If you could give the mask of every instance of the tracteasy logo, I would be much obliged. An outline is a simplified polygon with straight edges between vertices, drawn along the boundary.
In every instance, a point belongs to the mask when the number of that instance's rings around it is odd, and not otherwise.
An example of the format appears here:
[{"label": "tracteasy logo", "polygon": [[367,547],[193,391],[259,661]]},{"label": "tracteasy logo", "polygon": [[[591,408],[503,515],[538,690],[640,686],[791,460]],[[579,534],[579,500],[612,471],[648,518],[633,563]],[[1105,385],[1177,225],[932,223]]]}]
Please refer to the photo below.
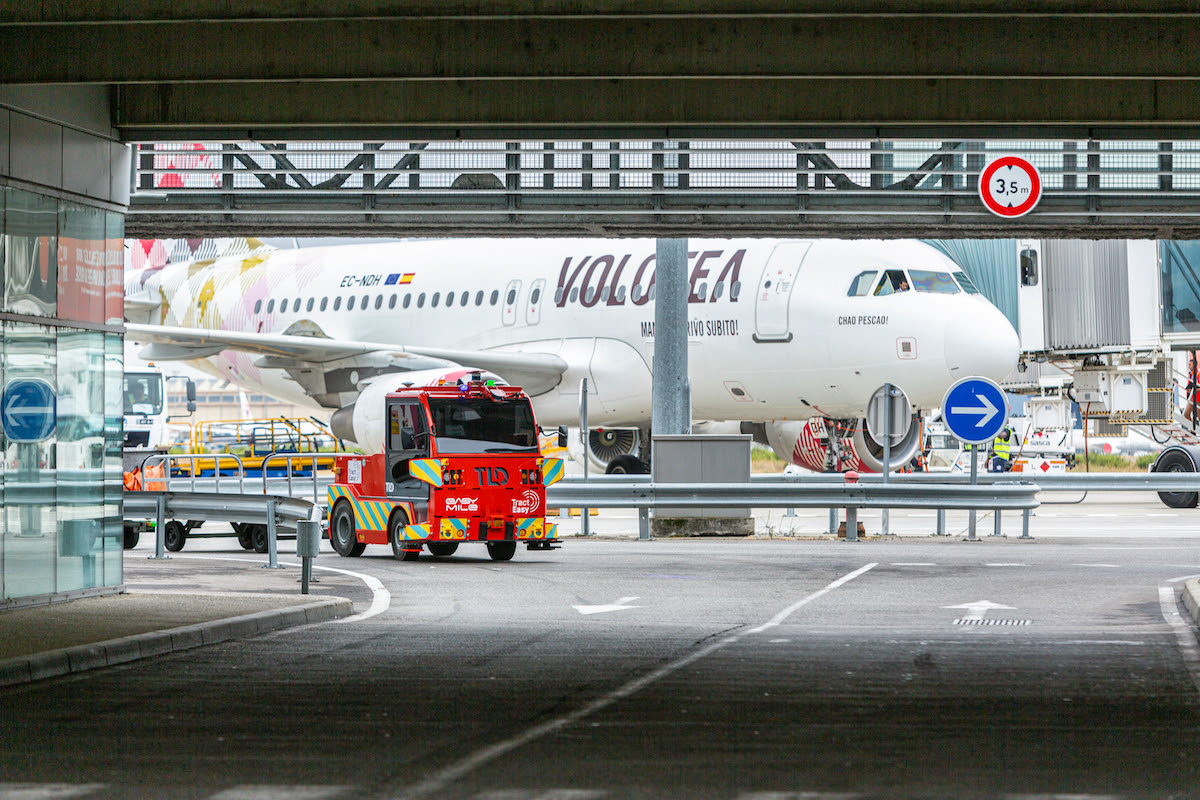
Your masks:
[{"label": "tracteasy logo", "polygon": [[447,511],[466,512],[478,512],[478,497],[448,497],[445,501],[445,507]]},{"label": "tracteasy logo", "polygon": [[521,497],[512,499],[512,514],[518,514],[531,515],[538,511],[540,507],[540,499],[537,493],[532,490],[526,490]]}]

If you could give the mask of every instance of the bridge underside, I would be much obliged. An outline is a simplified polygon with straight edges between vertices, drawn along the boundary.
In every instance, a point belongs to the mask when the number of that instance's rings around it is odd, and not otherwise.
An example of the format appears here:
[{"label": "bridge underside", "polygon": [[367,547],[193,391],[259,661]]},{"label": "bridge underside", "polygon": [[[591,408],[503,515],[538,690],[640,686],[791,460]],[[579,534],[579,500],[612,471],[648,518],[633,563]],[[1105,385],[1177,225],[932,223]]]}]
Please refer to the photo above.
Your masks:
[{"label": "bridge underside", "polygon": [[[309,142],[158,143],[138,146],[135,187],[126,226],[129,236],[148,238],[227,236],[692,236],[750,235],[876,237],[1200,238],[1200,141],[1057,141],[875,140],[815,141],[760,139],[735,141],[704,140]],[[1039,170],[1045,195],[1033,212],[1013,220],[987,212],[978,194],[979,175],[988,161],[1006,153],[1026,156]]]}]

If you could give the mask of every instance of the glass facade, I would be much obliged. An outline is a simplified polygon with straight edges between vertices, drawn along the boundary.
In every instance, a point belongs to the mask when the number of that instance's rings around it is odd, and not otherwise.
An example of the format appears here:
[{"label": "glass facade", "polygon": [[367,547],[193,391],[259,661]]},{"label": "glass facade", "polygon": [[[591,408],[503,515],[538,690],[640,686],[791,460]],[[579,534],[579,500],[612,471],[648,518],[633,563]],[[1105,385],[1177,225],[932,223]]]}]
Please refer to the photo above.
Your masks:
[{"label": "glass facade", "polygon": [[12,187],[3,189],[0,237],[0,387],[0,439],[4,458],[0,474],[0,602],[119,585],[122,581],[122,342],[123,218],[122,214]]}]

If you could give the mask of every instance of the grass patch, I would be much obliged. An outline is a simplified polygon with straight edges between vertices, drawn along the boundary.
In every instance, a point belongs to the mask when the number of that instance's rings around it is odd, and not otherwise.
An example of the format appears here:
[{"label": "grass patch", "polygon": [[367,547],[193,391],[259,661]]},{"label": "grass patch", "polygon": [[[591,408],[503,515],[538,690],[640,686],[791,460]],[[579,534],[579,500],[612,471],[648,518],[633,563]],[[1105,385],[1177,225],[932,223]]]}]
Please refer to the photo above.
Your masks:
[{"label": "grass patch", "polygon": [[774,451],[764,447],[754,446],[751,452],[751,467],[752,473],[781,473],[788,463],[777,456]]}]

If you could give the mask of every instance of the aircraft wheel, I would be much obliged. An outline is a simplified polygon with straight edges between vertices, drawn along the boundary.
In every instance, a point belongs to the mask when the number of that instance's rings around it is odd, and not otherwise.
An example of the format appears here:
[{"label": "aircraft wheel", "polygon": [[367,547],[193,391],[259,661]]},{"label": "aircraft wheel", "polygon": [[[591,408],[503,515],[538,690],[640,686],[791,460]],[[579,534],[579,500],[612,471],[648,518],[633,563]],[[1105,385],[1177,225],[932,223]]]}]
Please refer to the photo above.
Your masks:
[{"label": "aircraft wheel", "polygon": [[646,474],[648,471],[645,464],[638,458],[630,454],[618,456],[608,463],[606,470],[606,474]]},{"label": "aircraft wheel", "polygon": [[459,544],[456,542],[431,542],[427,545],[431,555],[438,557],[447,557],[452,555],[457,551]]},{"label": "aircraft wheel", "polygon": [[164,535],[164,540],[166,549],[173,552],[177,552],[183,549],[187,536],[187,532],[185,526],[180,522],[176,520],[171,520],[165,524]]},{"label": "aircraft wheel", "polygon": [[329,533],[332,547],[340,555],[346,557],[358,557],[363,551],[366,545],[357,541],[353,511],[348,502],[343,501],[336,504],[330,518]]},{"label": "aircraft wheel", "polygon": [[406,512],[400,508],[396,508],[389,519],[388,526],[389,540],[395,558],[404,561],[414,561],[418,559],[421,548],[421,543],[404,540],[404,530],[409,521]]},{"label": "aircraft wheel", "polygon": [[137,527],[131,526],[124,526],[123,533],[123,543],[124,549],[133,549],[137,545],[140,538],[140,533]]},{"label": "aircraft wheel", "polygon": [[494,561],[507,561],[512,559],[516,550],[516,541],[497,541],[495,542],[487,542],[487,548],[490,558]]},{"label": "aircraft wheel", "polygon": [[[1154,464],[1153,472],[1178,473],[1189,473],[1195,471],[1193,463],[1186,453],[1178,450],[1171,450],[1164,453]],[[1172,508],[1196,508],[1200,499],[1200,493],[1194,492],[1158,492],[1158,496],[1165,505]]]}]

